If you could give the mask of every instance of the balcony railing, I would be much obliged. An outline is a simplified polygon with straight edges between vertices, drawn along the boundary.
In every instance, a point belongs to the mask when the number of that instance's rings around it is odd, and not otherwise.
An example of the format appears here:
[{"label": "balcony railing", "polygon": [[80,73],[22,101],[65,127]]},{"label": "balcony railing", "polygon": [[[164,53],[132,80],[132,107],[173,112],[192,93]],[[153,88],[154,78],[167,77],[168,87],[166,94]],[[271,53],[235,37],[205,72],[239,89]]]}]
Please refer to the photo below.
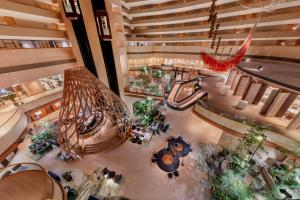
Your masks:
[{"label": "balcony railing", "polygon": [[0,42],[0,49],[15,49],[34,48],[67,48],[72,47],[70,41],[62,40],[27,40],[1,39]]}]

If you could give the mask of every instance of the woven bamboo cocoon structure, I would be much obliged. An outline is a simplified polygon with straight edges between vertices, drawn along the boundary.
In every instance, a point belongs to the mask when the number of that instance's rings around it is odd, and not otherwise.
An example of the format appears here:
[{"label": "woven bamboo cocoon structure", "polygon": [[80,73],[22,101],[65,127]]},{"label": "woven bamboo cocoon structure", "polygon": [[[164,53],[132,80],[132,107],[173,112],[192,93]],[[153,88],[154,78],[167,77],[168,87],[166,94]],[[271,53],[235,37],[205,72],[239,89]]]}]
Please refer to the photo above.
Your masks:
[{"label": "woven bamboo cocoon structure", "polygon": [[130,114],[125,103],[115,94],[85,68],[72,68],[64,71],[64,86],[63,95],[59,117],[57,133],[57,139],[63,149],[68,152],[74,155],[75,154],[93,153],[110,150],[120,145],[128,138],[131,125],[130,120]]}]

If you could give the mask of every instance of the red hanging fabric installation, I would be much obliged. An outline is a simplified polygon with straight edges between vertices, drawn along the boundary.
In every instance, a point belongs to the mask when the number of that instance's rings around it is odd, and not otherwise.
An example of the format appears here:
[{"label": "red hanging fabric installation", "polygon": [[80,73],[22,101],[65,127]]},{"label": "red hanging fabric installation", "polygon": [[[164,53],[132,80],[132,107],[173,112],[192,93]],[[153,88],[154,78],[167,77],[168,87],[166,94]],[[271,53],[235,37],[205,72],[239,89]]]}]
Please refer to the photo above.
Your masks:
[{"label": "red hanging fabric installation", "polygon": [[216,71],[223,72],[236,67],[236,66],[242,59],[246,53],[249,47],[252,40],[255,28],[256,28],[257,23],[257,21],[252,30],[236,54],[230,58],[226,60],[218,60],[212,56],[204,52],[201,52],[200,55],[203,61],[208,67],[210,69]]}]

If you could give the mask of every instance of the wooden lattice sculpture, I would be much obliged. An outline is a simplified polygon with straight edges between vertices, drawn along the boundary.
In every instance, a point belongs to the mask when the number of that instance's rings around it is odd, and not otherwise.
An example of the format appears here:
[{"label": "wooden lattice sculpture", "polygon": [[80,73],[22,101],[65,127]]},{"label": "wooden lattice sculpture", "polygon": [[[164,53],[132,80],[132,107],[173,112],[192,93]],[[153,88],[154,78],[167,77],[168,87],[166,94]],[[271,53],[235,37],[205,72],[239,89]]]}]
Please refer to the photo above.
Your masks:
[{"label": "wooden lattice sculpture", "polygon": [[120,145],[128,138],[131,125],[130,120],[130,114],[125,103],[115,94],[85,68],[73,68],[65,71],[64,76],[64,86],[63,95],[59,117],[57,133],[57,139],[63,149],[68,152],[73,154],[93,153],[110,150]]}]

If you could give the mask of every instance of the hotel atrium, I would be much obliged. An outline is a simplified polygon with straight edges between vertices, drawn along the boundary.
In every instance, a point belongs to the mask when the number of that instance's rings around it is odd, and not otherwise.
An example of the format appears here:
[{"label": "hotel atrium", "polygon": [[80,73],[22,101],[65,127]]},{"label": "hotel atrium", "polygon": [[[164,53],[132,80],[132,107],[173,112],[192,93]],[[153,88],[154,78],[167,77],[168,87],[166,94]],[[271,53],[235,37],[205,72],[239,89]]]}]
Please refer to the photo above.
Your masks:
[{"label": "hotel atrium", "polygon": [[300,0],[0,0],[0,200],[288,200],[300,200]]}]

